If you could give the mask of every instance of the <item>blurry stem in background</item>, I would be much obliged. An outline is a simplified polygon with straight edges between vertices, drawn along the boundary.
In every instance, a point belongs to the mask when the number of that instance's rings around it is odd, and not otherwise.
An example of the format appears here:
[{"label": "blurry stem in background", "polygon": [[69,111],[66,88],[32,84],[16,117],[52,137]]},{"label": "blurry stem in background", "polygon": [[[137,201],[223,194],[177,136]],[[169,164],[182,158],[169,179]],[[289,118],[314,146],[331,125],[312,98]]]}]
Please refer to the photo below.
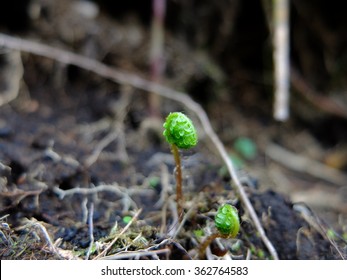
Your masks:
[{"label": "blurry stem in background", "polygon": [[[163,53],[164,45],[164,22],[166,7],[166,0],[152,0],[152,4],[153,14],[151,30],[151,37],[150,60],[150,80],[157,83],[160,83],[165,67],[164,57]],[[150,92],[149,99],[149,112],[152,117],[159,117],[160,113],[160,97],[156,94]]]},{"label": "blurry stem in background", "polygon": [[290,71],[289,50],[289,0],[273,0],[273,17],[274,29],[273,38],[274,50],[273,54],[274,64],[275,96],[274,107],[274,118],[279,121],[286,121],[289,116],[289,88],[290,80],[289,75]]}]

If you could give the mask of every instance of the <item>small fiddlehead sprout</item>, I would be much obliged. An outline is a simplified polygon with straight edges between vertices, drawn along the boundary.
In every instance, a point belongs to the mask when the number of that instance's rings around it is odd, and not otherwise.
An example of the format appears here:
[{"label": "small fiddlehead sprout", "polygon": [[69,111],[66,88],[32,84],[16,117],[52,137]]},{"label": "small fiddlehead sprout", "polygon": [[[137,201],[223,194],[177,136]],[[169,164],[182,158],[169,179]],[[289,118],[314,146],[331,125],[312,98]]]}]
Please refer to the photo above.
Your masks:
[{"label": "small fiddlehead sprout", "polygon": [[240,227],[240,222],[237,209],[235,207],[228,204],[223,204],[225,205],[220,206],[215,217],[215,225],[218,231],[217,233],[214,233],[206,238],[204,242],[201,245],[199,249],[199,256],[201,260],[204,256],[206,248],[211,244],[211,242],[217,238],[232,238],[236,237],[239,231]]},{"label": "small fiddlehead sprout", "polygon": [[176,166],[175,170],[176,180],[176,192],[177,210],[180,221],[182,218],[182,202],[183,198],[182,193],[182,179],[181,162],[179,153],[178,149],[188,149],[194,147],[197,143],[198,139],[196,130],[192,122],[185,114],[179,112],[175,112],[168,115],[163,126],[165,129],[163,133],[165,137],[167,142],[171,145],[171,150],[174,156]]},{"label": "small fiddlehead sprout", "polygon": [[231,238],[235,237],[238,233],[240,228],[240,223],[237,210],[235,207],[228,204],[224,204],[223,206],[219,207],[219,208],[215,217],[215,225],[218,230],[221,234]]},{"label": "small fiddlehead sprout", "polygon": [[168,143],[176,145],[179,149],[188,149],[194,147],[197,143],[197,135],[196,130],[192,122],[185,114],[179,112],[169,113],[164,124],[165,129],[163,133]]}]

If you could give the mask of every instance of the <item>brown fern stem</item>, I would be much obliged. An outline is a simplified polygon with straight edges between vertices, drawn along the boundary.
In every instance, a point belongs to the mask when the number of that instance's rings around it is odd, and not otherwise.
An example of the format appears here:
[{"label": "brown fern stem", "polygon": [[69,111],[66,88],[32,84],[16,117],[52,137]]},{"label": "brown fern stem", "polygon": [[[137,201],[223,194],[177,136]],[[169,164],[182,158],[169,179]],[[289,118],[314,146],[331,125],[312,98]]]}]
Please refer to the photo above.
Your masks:
[{"label": "brown fern stem", "polygon": [[176,195],[177,211],[180,223],[182,221],[183,213],[182,206],[183,202],[182,187],[182,177],[181,162],[178,147],[174,144],[171,145],[171,150],[173,154],[175,162],[175,168],[176,188]]}]

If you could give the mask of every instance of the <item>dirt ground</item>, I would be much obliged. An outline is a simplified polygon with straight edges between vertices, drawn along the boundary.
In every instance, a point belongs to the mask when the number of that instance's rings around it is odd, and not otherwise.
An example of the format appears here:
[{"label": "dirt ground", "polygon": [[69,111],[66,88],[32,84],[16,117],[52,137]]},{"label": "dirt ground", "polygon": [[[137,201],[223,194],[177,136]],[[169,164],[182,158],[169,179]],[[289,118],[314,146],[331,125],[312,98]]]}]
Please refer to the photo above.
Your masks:
[{"label": "dirt ground", "polygon": [[[215,240],[204,253],[204,259],[273,259],[240,197],[214,145],[207,136],[197,116],[181,103],[160,97],[159,117],[149,110],[149,93],[124,83],[117,83],[79,67],[68,65],[60,61],[9,48],[0,48],[0,259],[198,259],[199,246],[208,235],[216,231],[213,219],[219,205],[229,202],[238,208],[242,228],[236,238]],[[239,1],[222,1],[218,4],[209,4],[204,1],[197,5],[195,19],[190,19],[189,12],[195,1],[168,1],[167,30],[165,38],[165,73],[161,82],[171,88],[186,92],[205,109],[214,128],[238,169],[238,175],[264,230],[280,259],[345,259],[347,255],[347,151],[346,118],[341,114],[331,114],[326,103],[308,102],[300,92],[300,82],[295,88],[298,92],[292,97],[291,118],[285,124],[274,121],[272,115],[272,95],[269,42],[265,16],[253,16],[263,8],[254,6],[251,14],[258,29],[248,36],[250,26],[240,19],[247,7]],[[1,32],[73,52],[150,80],[150,1],[144,1],[141,5],[131,2],[115,7],[108,1],[96,1],[91,7],[82,1],[24,1],[21,21],[15,23],[3,16],[0,24]],[[196,124],[199,137],[198,145],[190,151],[182,151],[184,198],[184,218],[180,225],[175,208],[174,160],[162,134],[162,124],[167,114],[174,111],[186,112]],[[343,85],[344,80],[338,74],[334,84],[315,83],[331,72],[304,75],[316,66],[301,57],[302,53],[297,51],[293,57],[307,82],[320,91]],[[254,153],[248,154],[235,144],[241,139],[251,140]],[[309,9],[294,4],[294,28],[301,24],[300,9]],[[232,27],[223,21],[214,20],[220,16],[231,17]],[[208,26],[215,21],[218,33]],[[234,45],[228,42],[229,37],[238,39]],[[252,47],[263,41],[262,49]],[[334,42],[342,49],[344,42]]]}]

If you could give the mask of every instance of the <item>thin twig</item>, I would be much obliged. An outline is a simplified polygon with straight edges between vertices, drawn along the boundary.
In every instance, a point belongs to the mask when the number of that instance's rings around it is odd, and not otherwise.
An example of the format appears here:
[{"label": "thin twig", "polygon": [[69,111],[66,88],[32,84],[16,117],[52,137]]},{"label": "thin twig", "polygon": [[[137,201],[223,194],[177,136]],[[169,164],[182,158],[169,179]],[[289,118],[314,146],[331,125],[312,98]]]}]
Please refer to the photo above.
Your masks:
[{"label": "thin twig", "polygon": [[324,93],[318,91],[311,86],[302,76],[296,68],[292,66],[291,69],[291,80],[292,86],[314,106],[326,113],[342,118],[347,119],[347,112],[346,107],[330,96]]},{"label": "thin twig", "polygon": [[338,185],[345,185],[347,181],[347,175],[344,173],[338,170],[308,158],[303,156],[298,155],[287,150],[277,145],[272,143],[267,146],[266,150],[266,154],[273,160],[279,163],[292,170],[305,173],[317,178],[325,180]]},{"label": "thin twig", "polygon": [[55,186],[53,190],[59,197],[60,199],[64,199],[65,196],[70,196],[76,194],[88,195],[92,194],[96,194],[102,192],[111,192],[116,194],[122,197],[123,202],[124,206],[122,211],[124,212],[128,211],[130,206],[136,209],[138,208],[136,203],[131,197],[132,194],[141,194],[147,196],[152,194],[153,189],[147,189],[139,188],[138,186],[134,187],[122,187],[115,183],[109,185],[105,185],[101,184],[92,188],[83,188],[77,187],[67,190],[63,190]]},{"label": "thin twig", "polygon": [[54,192],[58,195],[60,199],[62,199],[66,196],[68,196],[76,194],[81,194],[85,195],[94,194],[101,192],[105,192],[107,191],[112,192],[119,195],[125,196],[129,196],[133,194],[152,195],[151,189],[140,189],[139,186],[129,187],[124,187],[120,186],[116,183],[115,183],[108,185],[109,184],[104,184],[98,185],[92,188],[83,188],[77,187],[67,190],[63,190],[57,187],[54,187]]},{"label": "thin twig", "polygon": [[[165,69],[164,54],[164,25],[166,9],[166,0],[152,0],[152,13],[151,36],[150,59],[150,75],[151,81],[159,83],[162,79],[163,74]],[[158,95],[154,93],[149,93],[149,110],[152,117],[159,117],[160,105],[160,100]]]},{"label": "thin twig", "polygon": [[[3,67],[0,79],[2,88],[0,93],[0,107],[5,104],[6,104],[17,98],[19,93],[23,76],[23,71],[24,73],[20,52],[16,50],[17,51],[12,51],[8,53],[2,54],[0,55],[5,55],[7,60],[7,64]],[[5,83],[5,88],[3,88]]]},{"label": "thin twig", "polygon": [[299,203],[294,205],[294,210],[300,213],[300,214],[305,220],[308,224],[318,232],[325,238],[329,241],[336,251],[340,256],[342,260],[346,260],[347,254],[344,255],[339,248],[335,241],[328,236],[327,231],[328,231],[326,227],[317,215],[310,209],[305,205],[303,204],[299,204]]},{"label": "thin twig", "polygon": [[17,38],[0,33],[0,46],[2,46],[42,56],[56,60],[62,63],[74,65],[94,73],[118,83],[130,85],[136,88],[149,92],[154,92],[166,98],[177,101],[187,107],[197,115],[206,133],[217,149],[221,157],[225,163],[240,197],[252,220],[259,234],[265,245],[274,259],[278,259],[278,254],[270,241],[267,237],[259,219],[240,181],[235,168],[222,142],[214,131],[206,113],[200,105],[194,101],[186,94],[155,83],[151,82],[136,75],[117,70],[95,60],[73,53],[31,41]]},{"label": "thin twig", "polygon": [[147,256],[156,256],[159,254],[168,254],[170,253],[170,249],[166,248],[162,248],[164,249],[160,249],[151,251],[144,250],[134,251],[130,251],[122,252],[112,255],[101,258],[99,259],[102,260],[108,260],[127,259],[134,258],[139,259],[140,257]]},{"label": "thin twig", "polygon": [[92,203],[91,201],[89,209],[88,228],[90,239],[90,243],[86,256],[86,260],[88,260],[91,253],[94,242],[93,225],[94,206],[94,205],[93,201]]},{"label": "thin twig", "polygon": [[141,249],[136,251],[122,251],[113,255],[111,255],[100,258],[100,260],[106,260],[127,259],[133,258],[136,259],[140,259],[140,257],[145,256],[149,256],[156,257],[157,260],[159,260],[158,254],[162,254],[165,253],[168,255],[171,251],[169,248],[157,249],[159,247],[166,244],[166,243],[170,242],[170,239],[165,239],[159,244],[154,245],[149,247],[145,249]]},{"label": "thin twig", "polygon": [[[176,237],[179,233],[183,227],[188,218],[190,217],[192,212],[194,212],[192,211],[196,209],[195,208],[194,206],[190,208],[186,214],[185,214],[180,222],[179,226],[177,228],[173,233],[171,237],[173,239],[177,238]],[[195,202],[193,205],[197,205]],[[169,235],[170,237],[170,234]]]},{"label": "thin twig", "polygon": [[117,234],[110,244],[99,254],[94,258],[94,260],[102,258],[110,249],[121,236],[128,230],[132,223],[136,220],[140,213],[141,213],[142,209],[139,209],[135,214],[130,221],[122,230],[119,234]]},{"label": "thin twig", "polygon": [[155,205],[157,207],[161,207],[161,221],[160,234],[162,235],[166,229],[167,219],[167,202],[169,197],[168,193],[170,184],[169,183],[169,177],[167,165],[163,164],[161,166],[161,183],[162,187],[160,195],[160,198]]},{"label": "thin twig", "polygon": [[170,209],[172,217],[172,221],[169,227],[168,226],[167,234],[168,236],[172,236],[175,231],[176,233],[178,226],[179,228],[179,220],[177,210],[177,204],[174,203],[173,199],[168,198],[167,207]]},{"label": "thin twig", "polygon": [[90,156],[85,160],[85,167],[89,167],[95,163],[103,150],[111,143],[117,139],[118,135],[118,133],[115,133],[117,132],[113,130],[103,138],[97,145]]},{"label": "thin twig", "polygon": [[57,259],[62,259],[62,257],[59,253],[57,249],[51,239],[51,238],[48,233],[47,230],[42,223],[42,222],[37,221],[35,218],[33,218],[29,220],[27,218],[27,223],[22,227],[25,228],[30,228],[37,229],[39,230],[38,234],[46,241],[49,246],[50,250],[59,258]]},{"label": "thin twig", "polygon": [[274,59],[275,89],[274,116],[275,119],[279,121],[284,121],[288,119],[289,115],[289,88],[290,80],[289,76],[290,72],[289,45],[289,0],[277,0],[273,1],[274,9],[274,33],[273,37],[274,43],[274,51],[273,55]]}]

